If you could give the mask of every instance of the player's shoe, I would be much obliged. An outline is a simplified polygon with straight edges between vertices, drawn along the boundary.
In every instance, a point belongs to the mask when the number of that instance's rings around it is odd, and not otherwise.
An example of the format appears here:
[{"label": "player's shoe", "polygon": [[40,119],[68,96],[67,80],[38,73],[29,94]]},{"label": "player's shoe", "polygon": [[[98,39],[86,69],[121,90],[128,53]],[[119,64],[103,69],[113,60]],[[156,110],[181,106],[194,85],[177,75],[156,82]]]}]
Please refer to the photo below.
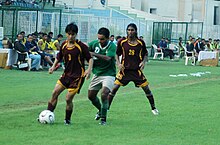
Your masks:
[{"label": "player's shoe", "polygon": [[70,120],[66,120],[65,118],[64,123],[64,125],[70,125],[71,123],[71,121]]},{"label": "player's shoe", "polygon": [[159,112],[156,108],[152,110],[152,113],[155,115],[159,115]]},{"label": "player's shoe", "polygon": [[101,118],[100,113],[101,112],[97,112],[97,113],[94,119],[97,120],[99,120]]},{"label": "player's shoe", "polygon": [[101,122],[98,124],[102,125],[106,125],[106,116],[105,118],[101,118]]}]

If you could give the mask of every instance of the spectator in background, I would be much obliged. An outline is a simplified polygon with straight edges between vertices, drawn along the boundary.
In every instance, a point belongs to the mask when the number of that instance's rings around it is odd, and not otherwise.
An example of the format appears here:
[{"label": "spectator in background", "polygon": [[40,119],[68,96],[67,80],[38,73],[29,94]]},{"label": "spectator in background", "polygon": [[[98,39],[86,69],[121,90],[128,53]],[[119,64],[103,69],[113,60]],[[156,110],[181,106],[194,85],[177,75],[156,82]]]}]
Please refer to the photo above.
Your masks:
[{"label": "spectator in background", "polygon": [[197,38],[197,39],[194,44],[194,47],[197,54],[200,54],[198,53],[202,50],[201,45],[201,38]]},{"label": "spectator in background", "polygon": [[33,41],[33,37],[30,33],[27,37],[27,42],[26,40],[25,47],[27,48],[29,55],[29,56],[32,60],[31,67],[31,71],[35,71],[39,70],[40,66],[41,59],[41,55],[39,55],[37,51],[38,51],[37,45],[36,47],[32,42]]},{"label": "spectator in background", "polygon": [[178,48],[179,46],[179,55],[181,59],[183,57],[185,52],[182,40],[182,37],[179,37]]},{"label": "spectator in background", "polygon": [[[38,42],[38,46],[42,54],[43,53],[45,56],[50,57],[50,61],[53,57],[53,55],[48,53],[48,50],[52,48],[49,48],[49,46],[47,40],[48,42],[47,38],[48,40],[48,36],[45,32],[44,34],[43,32],[42,37],[43,35],[42,40],[41,38]],[[47,66],[47,61],[44,61],[44,66]],[[51,65],[53,64],[49,63],[50,66],[53,66]]]},{"label": "spectator in background", "polygon": [[116,36],[116,38],[117,44],[118,42],[122,37],[119,35],[120,36]]},{"label": "spectator in background", "polygon": [[50,37],[52,42],[54,41],[53,38],[53,32],[49,32],[48,35]]},{"label": "spectator in background", "polygon": [[22,43],[25,45],[26,42],[25,33],[26,32],[22,31],[19,33],[23,36]]},{"label": "spectator in background", "polygon": [[113,35],[111,35],[109,39],[109,40],[115,44],[118,42],[115,40],[115,36]]},{"label": "spectator in background", "polygon": [[160,48],[163,52],[164,53],[164,57],[165,57],[169,56],[171,61],[172,60],[174,59],[174,54],[173,50],[169,49],[168,46],[169,41],[167,37],[166,40],[163,36],[162,38],[158,45],[159,46],[159,50]]},{"label": "spectator in background", "polygon": [[54,51],[59,51],[60,49],[60,43],[63,38],[63,36],[64,35],[60,34],[58,36],[57,34],[57,39],[56,40],[52,42],[51,47]]}]

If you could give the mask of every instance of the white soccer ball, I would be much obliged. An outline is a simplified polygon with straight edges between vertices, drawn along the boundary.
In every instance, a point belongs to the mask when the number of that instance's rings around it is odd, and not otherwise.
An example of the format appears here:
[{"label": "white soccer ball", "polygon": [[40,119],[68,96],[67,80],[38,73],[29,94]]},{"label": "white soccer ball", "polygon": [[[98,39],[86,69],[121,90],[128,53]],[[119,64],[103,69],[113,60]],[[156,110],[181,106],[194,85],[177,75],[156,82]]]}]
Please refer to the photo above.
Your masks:
[{"label": "white soccer ball", "polygon": [[40,123],[49,124],[53,124],[55,120],[55,116],[54,113],[49,110],[46,110],[42,111],[39,115],[39,121]]}]

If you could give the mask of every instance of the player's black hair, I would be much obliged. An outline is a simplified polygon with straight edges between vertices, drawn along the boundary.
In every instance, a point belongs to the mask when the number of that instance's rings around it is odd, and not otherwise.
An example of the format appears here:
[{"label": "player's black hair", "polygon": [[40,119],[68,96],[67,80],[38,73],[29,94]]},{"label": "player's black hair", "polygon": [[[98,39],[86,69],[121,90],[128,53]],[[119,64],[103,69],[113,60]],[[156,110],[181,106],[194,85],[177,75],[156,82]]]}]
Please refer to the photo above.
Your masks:
[{"label": "player's black hair", "polygon": [[136,24],[132,23],[131,23],[127,26],[127,30],[126,28],[127,31],[129,27],[130,27],[134,28],[137,33],[137,28]]},{"label": "player's black hair", "polygon": [[131,27],[135,29],[136,33],[136,38],[138,38],[137,29],[137,28],[136,24],[132,23],[131,23],[127,26],[127,30],[126,28],[127,31],[129,27]]},{"label": "player's black hair", "polygon": [[71,23],[67,25],[65,29],[65,32],[68,33],[73,33],[77,34],[78,32],[78,27],[75,23]]},{"label": "player's black hair", "polygon": [[110,32],[107,28],[103,27],[98,30],[98,34],[103,35],[107,38],[109,38]]}]

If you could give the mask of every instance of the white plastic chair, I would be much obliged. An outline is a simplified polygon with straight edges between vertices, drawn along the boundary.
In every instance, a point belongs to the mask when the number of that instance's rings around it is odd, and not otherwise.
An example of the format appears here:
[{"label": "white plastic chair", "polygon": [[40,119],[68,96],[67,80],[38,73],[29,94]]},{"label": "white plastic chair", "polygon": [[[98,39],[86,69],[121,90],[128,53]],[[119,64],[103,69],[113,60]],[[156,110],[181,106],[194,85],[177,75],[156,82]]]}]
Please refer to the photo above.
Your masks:
[{"label": "white plastic chair", "polygon": [[[193,51],[187,51],[186,47],[185,46],[183,47],[185,51],[185,65],[188,65],[188,61],[190,60],[194,60],[192,61],[193,63],[194,66],[195,64],[195,56]],[[191,56],[187,56],[187,54],[189,55]]]},{"label": "white plastic chair", "polygon": [[27,68],[28,70],[29,72],[31,68],[31,58],[29,58],[29,56],[27,52],[21,52],[17,50],[16,50],[18,54],[17,63],[18,70],[19,69]]},{"label": "white plastic chair", "polygon": [[154,44],[152,44],[152,46],[154,49],[154,55],[153,59],[156,59],[158,55],[161,55],[160,59],[164,59],[164,53],[162,52],[162,48],[159,52],[157,46]]}]

